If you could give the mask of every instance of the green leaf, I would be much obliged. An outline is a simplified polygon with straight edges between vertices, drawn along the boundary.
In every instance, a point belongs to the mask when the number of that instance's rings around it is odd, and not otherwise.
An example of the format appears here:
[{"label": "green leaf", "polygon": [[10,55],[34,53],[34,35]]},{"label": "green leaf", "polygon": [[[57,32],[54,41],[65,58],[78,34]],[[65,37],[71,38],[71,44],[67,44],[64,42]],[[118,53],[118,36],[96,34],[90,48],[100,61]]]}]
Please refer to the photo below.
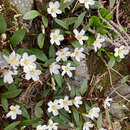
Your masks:
[{"label": "green leaf", "polygon": [[48,27],[48,19],[44,16],[42,16],[42,21],[45,27]]},{"label": "green leaf", "polygon": [[52,59],[47,60],[43,66],[48,67],[54,62],[55,62],[55,58],[50,58]]},{"label": "green leaf", "polygon": [[5,19],[1,13],[0,14],[0,33],[5,33],[6,31],[7,25]]},{"label": "green leaf", "polygon": [[95,1],[95,4],[93,5],[91,5],[92,10],[93,9],[97,9],[102,7],[102,5],[100,1]]},{"label": "green leaf", "polygon": [[74,120],[77,126],[80,126],[80,120],[78,111],[73,107],[72,111],[73,109],[73,114]]},{"label": "green leaf", "polygon": [[50,91],[50,89],[46,89],[46,91],[45,89],[42,95],[42,99],[46,98],[46,97]]},{"label": "green leaf", "polygon": [[23,19],[27,20],[31,20],[37,17],[37,16],[41,16],[41,15],[38,11],[34,10],[32,10],[28,12],[24,15]]},{"label": "green leaf", "polygon": [[68,18],[64,18],[63,20],[68,26],[72,24],[74,24],[77,19],[77,17],[70,17]]},{"label": "green leaf", "polygon": [[70,97],[73,98],[74,98],[76,94],[76,90],[75,90],[74,86],[71,86],[71,90]]},{"label": "green leaf", "polygon": [[83,47],[76,39],[75,41],[71,41],[73,42],[71,43],[74,48],[79,48]]},{"label": "green leaf", "polygon": [[7,111],[8,113],[8,100],[5,98],[1,98],[1,102],[2,106],[6,113]]},{"label": "green leaf", "polygon": [[126,108],[128,107],[123,104],[115,103],[111,103],[111,108],[116,110],[117,109],[125,110],[129,111],[129,108]]},{"label": "green leaf", "polygon": [[55,75],[54,76],[54,77],[56,81],[56,82],[60,88],[61,86],[62,88],[62,76],[59,74]]},{"label": "green leaf", "polygon": [[129,78],[129,75],[124,76],[121,80],[122,85],[123,84],[126,83]]},{"label": "green leaf", "polygon": [[26,118],[26,119],[30,119],[30,116],[27,110],[24,106],[25,105],[19,104],[17,105],[19,105],[22,112],[22,116]]},{"label": "green leaf", "polygon": [[39,119],[40,118],[35,118],[31,120],[24,120],[21,124],[21,125],[28,126],[29,126],[35,123],[38,123]]},{"label": "green leaf", "polygon": [[16,126],[20,124],[20,121],[16,121],[12,123],[5,128],[3,129],[6,130],[14,130]]},{"label": "green leaf", "polygon": [[31,51],[32,54],[35,54],[38,59],[44,62],[48,60],[46,56],[43,51],[40,50],[35,48],[32,48]]},{"label": "green leaf", "polygon": [[83,96],[86,92],[88,88],[87,81],[86,79],[85,79],[82,84],[80,90],[81,95]]},{"label": "green leaf", "polygon": [[49,49],[49,58],[55,58],[56,52],[55,48],[52,44]]},{"label": "green leaf", "polygon": [[110,115],[107,107],[105,110],[106,117],[108,121],[109,125],[111,125],[111,122]]},{"label": "green leaf", "polygon": [[113,12],[110,13],[105,16],[105,19],[109,21],[110,20],[111,20],[113,16]]},{"label": "green leaf", "polygon": [[12,90],[2,93],[1,96],[3,98],[13,98],[17,96],[21,93],[22,89],[15,89],[13,90]]},{"label": "green leaf", "polygon": [[110,59],[108,63],[108,68],[113,68],[115,64],[115,59]]},{"label": "green leaf", "polygon": [[84,17],[86,13],[87,12],[84,12],[79,15],[77,20],[75,21],[74,28],[78,28],[81,24],[83,21]]},{"label": "green leaf", "polygon": [[18,45],[24,38],[26,31],[26,29],[24,28],[22,29],[20,29],[16,31],[13,35],[10,40],[11,44],[14,46]]},{"label": "green leaf", "polygon": [[37,40],[39,48],[43,48],[44,44],[45,36],[43,33],[40,33],[38,36]]},{"label": "green leaf", "polygon": [[55,21],[56,23],[67,30],[70,28],[68,26],[67,23],[62,20],[56,18]]},{"label": "green leaf", "polygon": [[102,128],[102,113],[100,113],[100,114],[97,121],[97,127],[98,129]]},{"label": "green leaf", "polygon": [[43,115],[43,111],[41,107],[43,103],[43,101],[39,101],[36,105],[35,108],[35,112],[34,110],[35,115],[37,118],[41,118]]}]

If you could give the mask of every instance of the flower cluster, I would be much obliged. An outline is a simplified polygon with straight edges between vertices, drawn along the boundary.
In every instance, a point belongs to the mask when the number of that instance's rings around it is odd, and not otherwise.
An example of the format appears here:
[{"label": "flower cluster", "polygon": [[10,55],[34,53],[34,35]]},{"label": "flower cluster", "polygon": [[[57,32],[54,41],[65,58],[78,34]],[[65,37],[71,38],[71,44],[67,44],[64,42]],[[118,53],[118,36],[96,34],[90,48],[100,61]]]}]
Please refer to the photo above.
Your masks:
[{"label": "flower cluster", "polygon": [[26,53],[23,54],[22,57],[18,54],[17,55],[14,51],[8,56],[4,56],[5,59],[12,68],[12,70],[8,69],[6,69],[3,71],[4,81],[5,83],[9,83],[9,84],[13,83],[13,77],[11,76],[19,74],[18,73],[17,69],[19,65],[20,66],[24,67],[23,68],[24,73],[25,71],[25,79],[28,80],[33,79],[35,81],[39,80],[39,76],[41,73],[41,71],[36,69],[36,63],[35,65],[36,57],[35,55],[30,55],[30,56]]},{"label": "flower cluster", "polygon": [[71,100],[70,101],[68,96],[67,96],[65,96],[64,99],[54,100],[54,102],[50,101],[48,104],[49,108],[48,107],[48,112],[52,112],[53,115],[56,116],[59,114],[58,110],[61,109],[63,109],[70,113],[71,113],[70,108],[69,110],[69,106],[76,105],[74,106],[78,108],[80,107],[78,106],[82,104],[82,100],[81,96],[77,96],[73,99]]}]

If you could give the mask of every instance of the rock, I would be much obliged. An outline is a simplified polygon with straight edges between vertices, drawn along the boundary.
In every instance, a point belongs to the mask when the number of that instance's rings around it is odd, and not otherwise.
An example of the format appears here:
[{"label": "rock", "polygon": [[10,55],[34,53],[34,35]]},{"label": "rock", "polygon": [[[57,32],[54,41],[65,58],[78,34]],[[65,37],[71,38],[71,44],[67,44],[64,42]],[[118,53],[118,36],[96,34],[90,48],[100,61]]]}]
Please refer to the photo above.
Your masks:
[{"label": "rock", "polygon": [[19,13],[24,14],[29,11],[33,8],[34,2],[33,0],[10,0],[11,4],[13,4],[15,6]]},{"label": "rock", "polygon": [[80,60],[79,66],[77,66],[73,76],[73,77],[74,78],[69,81],[70,85],[75,87],[76,89],[80,89],[80,87],[84,80],[87,80],[87,82],[90,78],[88,71],[88,68],[86,63],[86,59],[81,61]]}]

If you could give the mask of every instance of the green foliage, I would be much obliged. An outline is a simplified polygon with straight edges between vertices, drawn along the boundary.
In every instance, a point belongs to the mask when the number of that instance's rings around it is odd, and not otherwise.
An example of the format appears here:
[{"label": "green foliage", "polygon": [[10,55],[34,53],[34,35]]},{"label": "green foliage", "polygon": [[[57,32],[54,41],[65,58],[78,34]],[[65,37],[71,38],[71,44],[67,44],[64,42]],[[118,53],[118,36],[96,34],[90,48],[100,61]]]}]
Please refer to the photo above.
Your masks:
[{"label": "green foliage", "polygon": [[40,33],[38,36],[37,40],[39,48],[43,48],[44,44],[45,36],[43,33]]},{"label": "green foliage", "polygon": [[55,58],[56,54],[56,51],[54,46],[52,44],[49,48],[49,57],[51,58]]},{"label": "green foliage", "polygon": [[86,79],[85,79],[82,84],[80,90],[81,95],[83,96],[86,92],[88,88],[87,81]]},{"label": "green foliage", "polygon": [[7,111],[8,113],[8,102],[7,98],[1,98],[1,102],[2,106],[6,113]]},{"label": "green foliage", "polygon": [[121,80],[122,85],[123,84],[126,83],[129,78],[129,75],[124,76]]},{"label": "green foliage", "polygon": [[20,121],[16,121],[10,124],[5,128],[3,129],[6,130],[14,130],[16,126],[20,124]]},{"label": "green foliage", "polygon": [[42,21],[45,27],[47,28],[48,26],[48,19],[44,16],[42,16]]},{"label": "green foliage", "polygon": [[31,20],[39,16],[41,16],[41,15],[38,11],[34,10],[32,10],[28,12],[24,15],[23,19],[27,20]]},{"label": "green foliage", "polygon": [[37,118],[41,118],[43,115],[43,111],[41,107],[43,103],[43,101],[40,101],[36,104],[35,109],[35,115]]},{"label": "green foliage", "polygon": [[26,31],[26,29],[24,28],[22,29],[20,29],[16,31],[10,39],[11,44],[14,46],[18,45],[23,39],[25,35]]},{"label": "green foliage", "polygon": [[5,33],[6,31],[7,25],[5,19],[1,13],[0,14],[0,33]]},{"label": "green foliage", "polygon": [[62,76],[59,74],[55,75],[54,76],[54,77],[58,86],[61,87],[62,87]]},{"label": "green foliage", "polygon": [[97,127],[98,129],[102,128],[102,113],[100,113],[100,114],[97,121]]}]

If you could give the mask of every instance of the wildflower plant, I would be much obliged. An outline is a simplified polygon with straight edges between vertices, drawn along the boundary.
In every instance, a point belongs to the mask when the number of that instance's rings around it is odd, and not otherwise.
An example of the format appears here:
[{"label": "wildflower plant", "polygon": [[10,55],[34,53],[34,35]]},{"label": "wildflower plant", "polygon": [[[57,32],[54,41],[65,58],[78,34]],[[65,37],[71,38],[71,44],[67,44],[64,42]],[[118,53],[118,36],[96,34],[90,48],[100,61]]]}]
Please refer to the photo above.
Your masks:
[{"label": "wildflower plant", "polygon": [[[46,6],[43,13],[36,10],[32,10],[26,13],[23,17],[24,20],[32,20],[38,17],[41,23],[40,27],[39,34],[36,34],[37,38],[34,48],[19,48],[24,41],[23,40],[27,33],[27,28],[23,27],[19,29],[11,36],[4,37],[7,31],[7,24],[2,14],[0,12],[0,35],[5,38],[0,39],[2,43],[10,44],[10,49],[3,49],[0,53],[0,68],[1,72],[0,87],[5,85],[6,91],[2,89],[0,93],[2,110],[5,112],[0,113],[0,120],[2,116],[3,128],[8,130],[20,128],[21,130],[27,127],[31,127],[32,129],[41,130],[76,129],[74,130],[104,129],[109,126],[104,126],[103,121],[107,119],[107,124],[112,125],[109,112],[109,108],[114,104],[112,98],[108,97],[102,97],[95,92],[93,88],[97,89],[96,82],[93,86],[84,79],[77,90],[71,83],[74,78],[77,68],[83,60],[86,60],[89,49],[101,58],[104,53],[110,60],[107,62],[103,60],[110,73],[116,62],[119,62],[129,54],[129,46],[123,41],[117,45],[116,38],[122,31],[113,29],[109,22],[113,17],[113,13],[109,12],[106,8],[102,8],[101,3],[95,0],[62,0],[60,1],[54,0],[52,1],[45,2]],[[25,103],[30,99],[35,96],[35,92],[40,94],[36,96],[36,102],[30,108],[34,113],[31,115],[29,110],[29,106]],[[93,8],[97,10],[98,16],[91,16],[85,13]],[[105,42],[110,42],[112,49],[105,46]],[[128,76],[123,79],[124,84],[128,80]],[[128,108],[120,105],[122,104],[115,104],[125,109]],[[34,93],[32,97],[29,96],[30,93]],[[81,11],[79,15],[79,10]]]}]

